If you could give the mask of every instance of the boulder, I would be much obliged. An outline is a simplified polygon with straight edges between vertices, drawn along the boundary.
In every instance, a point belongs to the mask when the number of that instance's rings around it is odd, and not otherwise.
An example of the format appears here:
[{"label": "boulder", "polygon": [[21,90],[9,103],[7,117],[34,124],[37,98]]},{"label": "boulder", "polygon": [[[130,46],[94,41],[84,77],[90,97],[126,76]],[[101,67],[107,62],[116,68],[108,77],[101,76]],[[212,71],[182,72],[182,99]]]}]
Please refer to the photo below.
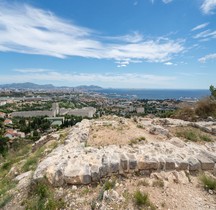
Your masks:
[{"label": "boulder", "polygon": [[163,127],[158,125],[154,125],[154,126],[150,128],[149,133],[152,134],[157,135],[161,135],[168,136],[169,135],[169,131]]},{"label": "boulder", "polygon": [[14,179],[16,181],[18,181],[18,183],[16,187],[18,190],[25,189],[26,189],[30,186],[32,178],[33,172],[34,171],[30,171],[26,172],[22,174],[21,174]]},{"label": "boulder", "polygon": [[174,137],[170,139],[169,142],[173,145],[177,147],[182,148],[185,146],[185,142],[181,140],[181,139],[177,137]]}]

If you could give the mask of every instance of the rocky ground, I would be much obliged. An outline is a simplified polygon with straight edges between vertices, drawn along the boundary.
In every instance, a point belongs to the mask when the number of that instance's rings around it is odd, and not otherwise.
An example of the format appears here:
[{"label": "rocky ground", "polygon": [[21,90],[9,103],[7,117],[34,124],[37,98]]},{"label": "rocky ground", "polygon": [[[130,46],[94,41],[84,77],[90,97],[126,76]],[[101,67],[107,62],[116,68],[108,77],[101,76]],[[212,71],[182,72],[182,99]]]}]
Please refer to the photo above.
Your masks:
[{"label": "rocky ground", "polygon": [[[200,180],[201,173],[205,173],[214,178],[216,174],[216,122],[201,122],[193,123],[175,119],[140,118],[128,119],[112,116],[94,120],[84,120],[80,123],[64,132],[53,134],[47,137],[44,137],[34,145],[34,151],[45,145],[52,144],[49,142],[57,142],[53,150],[46,149],[47,154],[42,157],[35,170],[20,174],[14,169],[15,179],[18,184],[11,191],[13,198],[3,209],[26,209],[26,206],[31,206],[28,201],[34,202],[38,197],[38,190],[35,199],[31,193],[34,189],[32,185],[46,179],[46,184],[52,192],[54,200],[59,202],[62,205],[51,208],[68,209],[146,209],[216,209],[216,195],[214,190],[204,189],[203,184]],[[138,191],[148,194],[149,201],[148,204],[139,206],[137,202],[136,193]]]}]

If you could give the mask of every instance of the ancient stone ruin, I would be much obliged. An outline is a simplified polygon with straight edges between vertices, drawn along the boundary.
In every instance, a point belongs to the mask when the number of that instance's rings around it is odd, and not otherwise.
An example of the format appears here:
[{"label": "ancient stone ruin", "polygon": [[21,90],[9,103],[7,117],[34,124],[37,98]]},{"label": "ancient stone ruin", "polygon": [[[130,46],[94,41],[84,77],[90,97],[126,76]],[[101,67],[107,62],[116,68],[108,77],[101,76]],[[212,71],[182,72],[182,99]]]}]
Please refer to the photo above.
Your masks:
[{"label": "ancient stone ruin", "polygon": [[[216,142],[211,142],[200,145],[192,142],[185,142],[176,137],[172,137],[168,141],[154,142],[146,142],[145,144],[133,145],[125,145],[121,146],[117,145],[109,145],[102,147],[93,147],[87,146],[89,136],[90,128],[93,122],[89,120],[84,120],[71,128],[68,136],[66,137],[65,142],[52,151],[47,157],[40,162],[34,174],[33,178],[36,180],[46,177],[51,184],[55,186],[61,186],[65,184],[87,184],[98,181],[102,178],[114,174],[118,174],[137,173],[149,175],[153,172],[176,170],[187,170],[190,172],[205,170],[212,171],[216,165]],[[186,126],[189,124],[183,121],[175,121],[169,120],[163,123],[173,126],[177,125]],[[150,125],[150,132],[162,131],[160,132],[167,134],[161,127],[152,128],[152,122],[148,124]],[[201,123],[193,126],[207,126]],[[208,130],[211,128],[207,125]]]}]

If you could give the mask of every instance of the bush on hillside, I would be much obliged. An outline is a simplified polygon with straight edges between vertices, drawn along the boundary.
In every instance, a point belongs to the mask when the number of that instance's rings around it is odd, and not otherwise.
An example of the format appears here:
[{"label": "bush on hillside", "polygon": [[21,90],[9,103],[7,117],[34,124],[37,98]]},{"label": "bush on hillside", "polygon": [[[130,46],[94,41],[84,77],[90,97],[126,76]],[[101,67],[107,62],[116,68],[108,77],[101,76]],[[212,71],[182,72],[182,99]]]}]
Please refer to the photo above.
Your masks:
[{"label": "bush on hillside", "polygon": [[203,99],[197,102],[195,109],[195,112],[199,117],[204,119],[210,116],[215,117],[216,117],[216,101],[211,99],[212,98],[206,98],[204,99]]},{"label": "bush on hillside", "polygon": [[211,98],[216,99],[216,89],[212,84],[209,89],[211,93]]},{"label": "bush on hillside", "polygon": [[176,111],[171,117],[184,120],[191,121],[195,121],[199,119],[205,119],[209,117],[210,116],[216,118],[216,89],[212,84],[209,89],[211,94],[210,96],[200,100],[192,107],[185,107]]},{"label": "bush on hillside", "polygon": [[188,106],[185,107],[176,111],[176,112],[170,117],[175,118],[188,121],[195,121],[197,118],[196,114],[194,109]]},{"label": "bush on hillside", "polygon": [[188,121],[195,121],[199,119],[206,119],[210,116],[216,118],[216,100],[214,100],[210,97],[202,99],[196,103],[194,107],[190,107],[188,106],[180,109],[175,112],[171,117]]}]

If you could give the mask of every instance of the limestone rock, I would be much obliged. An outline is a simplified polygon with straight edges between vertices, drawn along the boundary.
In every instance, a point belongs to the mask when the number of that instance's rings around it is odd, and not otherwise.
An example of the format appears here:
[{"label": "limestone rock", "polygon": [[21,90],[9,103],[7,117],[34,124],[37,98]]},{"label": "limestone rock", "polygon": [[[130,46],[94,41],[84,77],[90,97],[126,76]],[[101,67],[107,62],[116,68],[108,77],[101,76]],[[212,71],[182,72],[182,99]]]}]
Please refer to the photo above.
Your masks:
[{"label": "limestone rock", "polygon": [[22,189],[25,189],[29,187],[31,182],[33,173],[32,171],[27,171],[29,172],[26,172],[22,174],[21,174],[14,179],[16,181],[18,181],[18,185],[15,187],[20,190]]},{"label": "limestone rock", "polygon": [[152,134],[157,135],[161,135],[168,136],[169,135],[169,131],[161,126],[157,125],[153,126],[151,129],[150,127],[149,133]]},{"label": "limestone rock", "polygon": [[206,157],[202,156],[197,156],[197,159],[200,161],[201,165],[201,169],[204,170],[213,170],[215,163],[211,160]]},{"label": "limestone rock", "polygon": [[188,159],[189,165],[189,170],[192,171],[200,170],[200,168],[201,166],[199,161],[195,158],[192,157]]},{"label": "limestone rock", "polygon": [[181,139],[177,137],[174,137],[170,139],[169,142],[177,147],[182,148],[186,145],[185,144]]}]

